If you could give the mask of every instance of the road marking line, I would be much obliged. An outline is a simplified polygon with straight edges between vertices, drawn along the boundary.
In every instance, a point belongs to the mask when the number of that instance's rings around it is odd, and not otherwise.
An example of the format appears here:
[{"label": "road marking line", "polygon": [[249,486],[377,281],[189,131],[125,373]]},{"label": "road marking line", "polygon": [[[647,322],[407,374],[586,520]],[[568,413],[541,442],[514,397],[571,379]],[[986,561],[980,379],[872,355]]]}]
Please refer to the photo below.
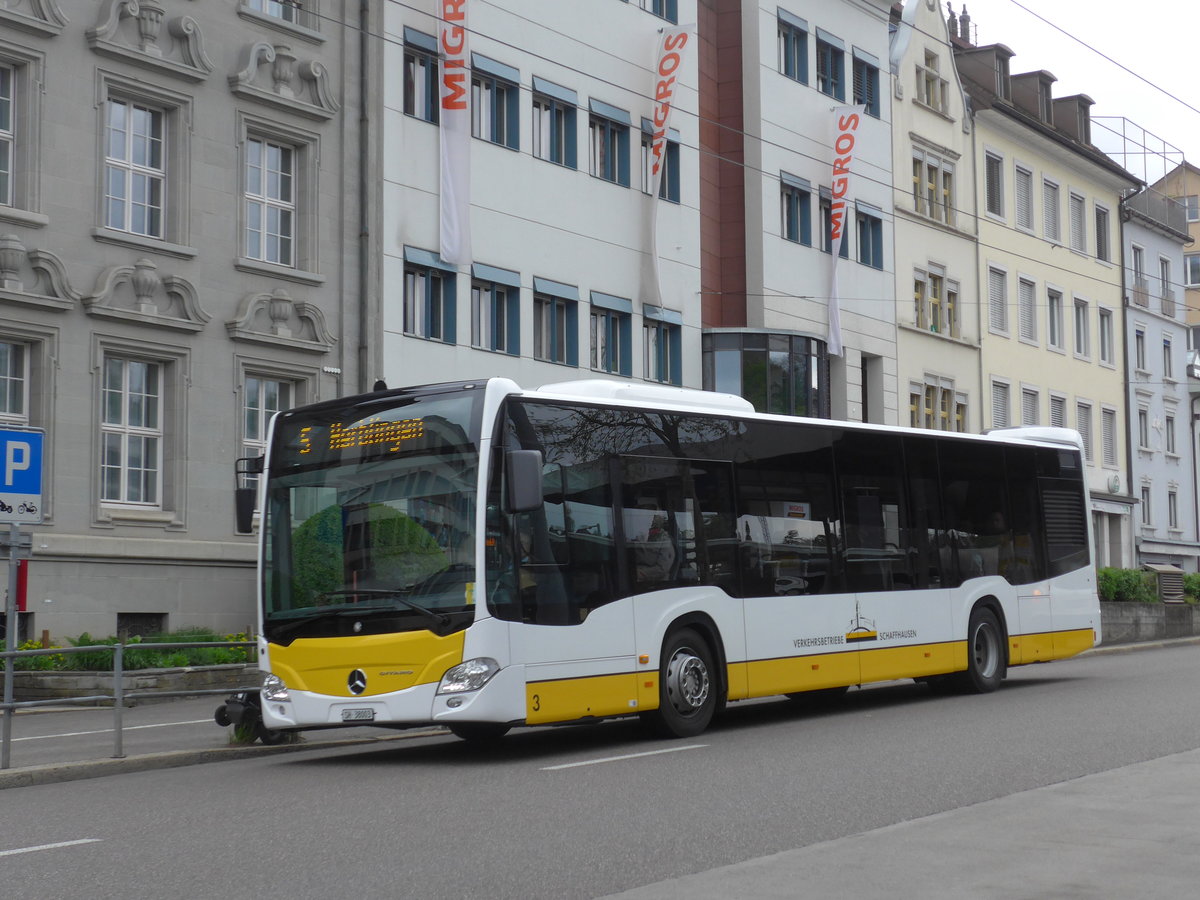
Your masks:
[{"label": "road marking line", "polygon": [[559,765],[542,767],[542,771],[549,771],[594,765],[643,757],[705,748],[709,745],[689,745],[658,750],[641,752]]},{"label": "road marking line", "polygon": [[[113,728],[69,733],[60,733],[45,735],[11,738],[12,742],[46,739],[103,734],[112,734]],[[214,719],[210,717],[205,719],[166,723],[160,723],[131,726],[123,726],[122,730],[127,731],[195,724],[212,723]]]},{"label": "road marking line", "polygon": [[23,848],[0,851],[0,857],[3,857],[39,851],[99,842],[103,839],[78,839],[80,840],[67,841],[47,844]]}]

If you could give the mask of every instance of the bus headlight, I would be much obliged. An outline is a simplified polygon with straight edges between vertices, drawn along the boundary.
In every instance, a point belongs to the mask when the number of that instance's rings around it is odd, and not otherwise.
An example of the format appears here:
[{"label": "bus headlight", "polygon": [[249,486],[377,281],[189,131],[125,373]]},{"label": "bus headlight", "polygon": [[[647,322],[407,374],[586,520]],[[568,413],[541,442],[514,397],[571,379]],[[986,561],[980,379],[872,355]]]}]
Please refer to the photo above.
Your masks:
[{"label": "bus headlight", "polygon": [[261,695],[263,700],[272,702],[289,701],[290,697],[286,684],[277,676],[273,674],[268,674],[263,677],[261,691]]},{"label": "bus headlight", "polygon": [[501,669],[498,662],[490,658],[478,658],[466,661],[451,668],[443,675],[437,691],[438,694],[467,692],[479,690]]}]

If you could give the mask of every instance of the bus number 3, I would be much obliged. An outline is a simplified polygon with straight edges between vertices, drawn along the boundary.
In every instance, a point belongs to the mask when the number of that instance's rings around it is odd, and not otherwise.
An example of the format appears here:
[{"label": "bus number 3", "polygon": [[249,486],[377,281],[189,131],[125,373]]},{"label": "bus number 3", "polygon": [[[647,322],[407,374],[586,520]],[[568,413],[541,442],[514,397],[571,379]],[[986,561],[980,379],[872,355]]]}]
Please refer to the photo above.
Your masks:
[{"label": "bus number 3", "polygon": [[532,701],[531,706],[533,711],[540,711],[540,695],[536,694],[532,696]]}]

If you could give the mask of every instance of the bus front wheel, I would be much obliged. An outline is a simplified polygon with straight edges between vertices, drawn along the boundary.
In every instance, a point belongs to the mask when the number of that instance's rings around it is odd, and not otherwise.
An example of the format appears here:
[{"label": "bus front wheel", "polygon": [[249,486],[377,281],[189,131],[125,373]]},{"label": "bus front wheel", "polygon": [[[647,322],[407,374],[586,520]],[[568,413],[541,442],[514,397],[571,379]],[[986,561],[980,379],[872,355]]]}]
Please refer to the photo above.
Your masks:
[{"label": "bus front wheel", "polygon": [[959,685],[964,691],[972,693],[985,693],[995,691],[1000,685],[1006,675],[1006,664],[1003,633],[996,615],[989,609],[981,607],[972,611],[968,631],[968,669],[959,676]]},{"label": "bus front wheel", "polygon": [[644,716],[655,732],[664,737],[691,737],[699,734],[707,728],[716,710],[718,685],[711,651],[699,633],[690,628],[684,628],[671,634],[664,644],[660,667],[659,692],[659,708]]}]

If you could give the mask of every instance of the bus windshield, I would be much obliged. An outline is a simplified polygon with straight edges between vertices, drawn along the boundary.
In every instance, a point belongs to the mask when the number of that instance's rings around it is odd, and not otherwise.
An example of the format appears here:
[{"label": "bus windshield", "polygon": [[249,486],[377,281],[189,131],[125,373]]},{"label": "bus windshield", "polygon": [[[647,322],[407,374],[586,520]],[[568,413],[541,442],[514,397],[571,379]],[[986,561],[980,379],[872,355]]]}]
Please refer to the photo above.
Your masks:
[{"label": "bus windshield", "polygon": [[287,644],[296,638],[428,629],[443,635],[465,627],[473,619],[475,538],[474,518],[478,465],[478,410],[481,392],[460,389],[455,392],[395,394],[347,404],[330,403],[278,417],[271,445],[264,514],[264,634],[273,642]]}]

